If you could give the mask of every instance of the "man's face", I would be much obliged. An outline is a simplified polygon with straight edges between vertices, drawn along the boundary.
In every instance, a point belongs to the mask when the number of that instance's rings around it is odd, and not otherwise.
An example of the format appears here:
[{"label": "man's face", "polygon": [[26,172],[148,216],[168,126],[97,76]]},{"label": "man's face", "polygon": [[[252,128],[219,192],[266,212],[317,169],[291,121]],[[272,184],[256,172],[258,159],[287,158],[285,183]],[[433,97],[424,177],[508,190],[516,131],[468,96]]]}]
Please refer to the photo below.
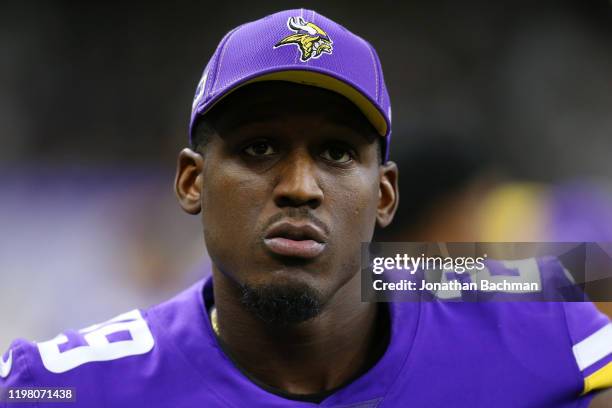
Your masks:
[{"label": "man's face", "polygon": [[[339,289],[358,273],[360,268],[360,244],[371,240],[377,219],[382,224],[388,223],[394,210],[396,169],[393,164],[381,166],[379,160],[378,137],[369,122],[353,104],[342,96],[322,89],[283,82],[264,82],[247,86],[226,97],[211,113],[209,121],[215,132],[203,150],[201,167],[200,206],[206,244],[215,268],[243,287],[296,291],[305,290],[314,295],[322,307]],[[389,170],[392,178],[388,184]]]}]

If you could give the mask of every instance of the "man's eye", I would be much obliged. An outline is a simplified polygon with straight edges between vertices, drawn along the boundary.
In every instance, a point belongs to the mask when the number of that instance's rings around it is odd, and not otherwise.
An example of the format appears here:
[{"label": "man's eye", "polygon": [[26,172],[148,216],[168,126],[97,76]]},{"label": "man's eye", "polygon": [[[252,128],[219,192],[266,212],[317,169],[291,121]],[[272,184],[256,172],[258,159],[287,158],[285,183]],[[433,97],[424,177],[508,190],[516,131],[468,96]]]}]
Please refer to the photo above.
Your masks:
[{"label": "man's eye", "polygon": [[256,142],[250,145],[244,149],[244,152],[251,156],[257,157],[260,156],[268,156],[277,152],[268,142],[262,141],[260,142]]},{"label": "man's eye", "polygon": [[338,147],[329,147],[324,150],[321,155],[325,159],[337,163],[346,163],[352,160],[352,157],[350,153],[346,148]]}]

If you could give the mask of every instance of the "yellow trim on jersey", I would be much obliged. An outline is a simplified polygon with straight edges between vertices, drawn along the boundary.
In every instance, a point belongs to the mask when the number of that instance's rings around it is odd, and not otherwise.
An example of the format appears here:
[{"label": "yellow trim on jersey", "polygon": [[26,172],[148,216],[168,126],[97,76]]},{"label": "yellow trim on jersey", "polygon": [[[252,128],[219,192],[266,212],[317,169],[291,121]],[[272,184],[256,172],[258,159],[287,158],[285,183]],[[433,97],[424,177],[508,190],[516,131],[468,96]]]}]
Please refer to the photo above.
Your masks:
[{"label": "yellow trim on jersey", "polygon": [[606,365],[584,379],[584,389],[583,394],[586,394],[592,391],[600,389],[608,388],[612,387],[612,361]]}]

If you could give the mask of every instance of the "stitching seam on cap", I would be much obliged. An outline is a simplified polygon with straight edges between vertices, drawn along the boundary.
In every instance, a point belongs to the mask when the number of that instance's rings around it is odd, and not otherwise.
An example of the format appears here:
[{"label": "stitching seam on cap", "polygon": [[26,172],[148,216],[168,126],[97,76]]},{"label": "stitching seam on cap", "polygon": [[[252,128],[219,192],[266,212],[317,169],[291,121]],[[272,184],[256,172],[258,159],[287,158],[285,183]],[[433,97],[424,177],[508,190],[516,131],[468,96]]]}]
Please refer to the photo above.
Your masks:
[{"label": "stitching seam on cap", "polygon": [[381,101],[379,101],[379,88],[380,86],[379,81],[378,68],[372,47],[369,43],[362,39],[363,42],[367,45],[373,65],[375,76],[375,84],[376,82],[375,91],[375,98],[377,103],[381,103]]},{"label": "stitching seam on cap", "polygon": [[226,49],[227,49],[227,44],[232,36],[234,35],[237,30],[244,26],[244,24],[237,27],[233,30],[228,33],[226,38],[222,45],[221,44],[222,50],[221,55],[219,58],[219,62],[216,67],[214,81],[211,87],[211,92],[213,92],[218,81],[218,74],[221,68]]}]

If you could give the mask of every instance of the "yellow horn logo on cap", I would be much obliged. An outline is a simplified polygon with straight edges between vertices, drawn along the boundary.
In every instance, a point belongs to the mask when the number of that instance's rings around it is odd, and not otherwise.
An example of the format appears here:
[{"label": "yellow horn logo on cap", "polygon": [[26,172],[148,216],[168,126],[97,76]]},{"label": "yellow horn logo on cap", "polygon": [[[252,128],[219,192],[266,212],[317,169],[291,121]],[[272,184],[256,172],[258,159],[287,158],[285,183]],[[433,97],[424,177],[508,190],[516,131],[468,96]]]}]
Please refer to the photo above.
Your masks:
[{"label": "yellow horn logo on cap", "polygon": [[313,23],[307,22],[301,17],[290,17],[287,22],[288,28],[296,32],[280,40],[273,48],[293,44],[297,46],[301,53],[301,61],[304,62],[312,58],[318,58],[324,53],[332,54],[333,47],[332,46],[333,43],[325,31]]}]

